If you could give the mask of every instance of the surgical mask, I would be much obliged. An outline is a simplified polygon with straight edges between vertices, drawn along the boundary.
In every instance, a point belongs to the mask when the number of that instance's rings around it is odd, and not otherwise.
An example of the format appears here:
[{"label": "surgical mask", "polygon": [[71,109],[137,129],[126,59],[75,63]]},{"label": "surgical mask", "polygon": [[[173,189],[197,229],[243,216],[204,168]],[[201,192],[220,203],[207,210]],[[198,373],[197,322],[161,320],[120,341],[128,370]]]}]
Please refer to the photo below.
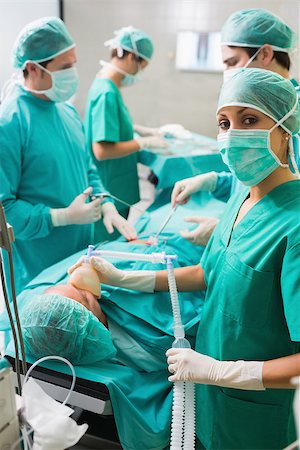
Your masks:
[{"label": "surgical mask", "polygon": [[218,147],[224,162],[229,168],[232,173],[246,186],[254,186],[258,184],[271,174],[274,170],[280,167],[288,168],[289,164],[283,164],[272,150],[270,140],[272,131],[279,126],[293,113],[297,106],[297,101],[293,108],[279,121],[269,130],[246,130],[234,129],[222,134],[218,134]]},{"label": "surgical mask", "polygon": [[122,87],[131,86],[141,79],[141,70],[140,66],[136,74],[130,74],[125,71],[117,66],[113,64],[100,60],[100,64],[103,66],[107,66],[112,68],[123,75],[125,75],[124,76],[121,81],[121,85]]},{"label": "surgical mask", "polygon": [[25,89],[31,92],[38,94],[45,94],[48,98],[54,102],[64,102],[70,99],[75,93],[77,91],[79,80],[77,69],[73,67],[66,69],[51,72],[39,64],[35,63],[39,68],[50,75],[52,80],[52,84],[51,88],[43,90],[36,90],[25,87]]},{"label": "surgical mask", "polygon": [[225,83],[229,80],[237,73],[242,69],[248,67],[256,57],[261,50],[262,48],[261,46],[247,62],[244,66],[225,70],[223,73],[223,83]]}]

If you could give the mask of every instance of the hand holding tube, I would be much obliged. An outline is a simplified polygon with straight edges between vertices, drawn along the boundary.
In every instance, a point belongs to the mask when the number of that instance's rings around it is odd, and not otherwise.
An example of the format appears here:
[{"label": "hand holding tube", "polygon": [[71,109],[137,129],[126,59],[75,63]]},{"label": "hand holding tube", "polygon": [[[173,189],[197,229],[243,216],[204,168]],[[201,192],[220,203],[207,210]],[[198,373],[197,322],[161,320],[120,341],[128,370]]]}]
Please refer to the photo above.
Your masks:
[{"label": "hand holding tube", "polygon": [[101,218],[101,199],[96,199],[88,203],[85,202],[89,197],[92,192],[93,188],[89,186],[85,191],[77,196],[71,203],[68,207],[64,208],[60,208],[50,209],[51,218],[54,227],[61,226],[76,224],[88,224],[93,223],[97,221]]},{"label": "hand holding tube", "polygon": [[[118,269],[111,263],[102,258],[92,256],[90,259],[90,263],[97,272],[99,277],[100,282],[105,284],[136,290],[143,292],[154,292],[156,276],[155,271],[146,270],[144,271],[126,271]],[[82,256],[77,262],[77,263],[68,269],[68,273],[71,274],[75,269],[79,267],[86,261],[86,257]]]},{"label": "hand holding tube", "polygon": [[171,202],[173,207],[177,204],[183,204],[187,203],[189,199],[192,194],[202,190],[203,191],[212,192],[216,189],[218,176],[216,172],[208,172],[200,175],[184,179],[176,182],[172,192],[171,198]]},{"label": "hand holding tube", "polygon": [[201,384],[215,385],[230,388],[249,390],[265,390],[262,380],[262,370],[264,362],[260,361],[220,361],[205,355],[198,353],[191,349],[175,348],[171,348],[166,352],[169,372],[174,374],[169,377],[169,381],[188,381]]}]

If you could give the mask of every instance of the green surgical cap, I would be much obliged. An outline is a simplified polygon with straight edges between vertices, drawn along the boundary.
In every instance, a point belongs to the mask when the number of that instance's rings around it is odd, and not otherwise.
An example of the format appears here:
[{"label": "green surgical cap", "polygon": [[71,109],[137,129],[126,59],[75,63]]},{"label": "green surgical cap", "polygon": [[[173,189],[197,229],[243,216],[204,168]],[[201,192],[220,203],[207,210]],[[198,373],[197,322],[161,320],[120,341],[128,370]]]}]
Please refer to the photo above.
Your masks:
[{"label": "green surgical cap", "polygon": [[14,67],[23,69],[27,61],[33,61],[40,62],[50,60],[76,46],[63,21],[56,17],[45,17],[30,23],[24,27],[17,38],[13,48],[12,59]]},{"label": "green surgical cap", "polygon": [[117,49],[118,55],[120,58],[123,54],[123,50],[131,52],[135,54],[149,62],[153,54],[154,48],[152,40],[149,35],[148,35],[142,31],[131,26],[120,29],[114,32],[115,37],[108,41],[106,41],[104,45],[108,46],[112,49]]},{"label": "green surgical cap", "polygon": [[233,13],[227,20],[222,28],[221,37],[221,45],[258,48],[266,44],[271,45],[275,51],[280,51],[287,52],[293,49],[296,43],[296,33],[277,16],[264,9],[245,9]]},{"label": "green surgical cap", "polygon": [[63,296],[55,294],[37,295],[28,301],[20,314],[23,337],[25,346],[25,350],[38,359],[45,356],[56,355],[64,357],[74,364],[88,364],[111,358],[116,354],[116,350],[114,346],[108,329],[86,308],[81,304],[73,300]]},{"label": "green surgical cap", "polygon": [[239,71],[229,80],[223,84],[219,98],[217,114],[221,108],[228,106],[241,106],[253,108],[265,114],[276,122],[283,118],[288,113],[298,104],[293,113],[280,126],[290,134],[294,135],[298,133],[300,128],[300,118],[299,99],[294,86],[290,81],[275,73],[267,70],[246,68]]}]

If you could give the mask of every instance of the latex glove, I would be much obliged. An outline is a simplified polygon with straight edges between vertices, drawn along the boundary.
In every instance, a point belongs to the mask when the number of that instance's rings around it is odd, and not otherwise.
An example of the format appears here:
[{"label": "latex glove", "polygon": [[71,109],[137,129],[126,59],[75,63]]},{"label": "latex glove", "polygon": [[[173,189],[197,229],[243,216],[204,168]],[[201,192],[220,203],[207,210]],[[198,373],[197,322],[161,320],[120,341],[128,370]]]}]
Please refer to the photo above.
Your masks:
[{"label": "latex glove", "polygon": [[171,348],[166,352],[169,372],[175,374],[169,377],[169,381],[188,381],[201,384],[214,385],[230,388],[249,390],[265,390],[262,381],[262,370],[264,362],[260,361],[220,361],[205,355],[195,352],[194,350],[181,348]]},{"label": "latex glove", "polygon": [[213,192],[216,188],[217,184],[218,176],[216,172],[208,172],[200,175],[184,179],[179,181],[175,183],[172,193],[171,198],[172,208],[177,204],[175,203],[183,204],[187,203],[190,198],[192,194],[202,190],[202,191]]},{"label": "latex glove", "polygon": [[157,136],[149,136],[145,137],[141,137],[135,138],[135,140],[138,144],[141,150],[142,149],[148,149],[163,148],[167,148],[168,146],[166,140],[161,137]]},{"label": "latex glove", "polygon": [[103,222],[105,226],[108,233],[112,234],[115,228],[129,241],[137,238],[137,233],[133,226],[128,223],[128,221],[119,214],[114,204],[110,202],[106,202],[102,207],[103,218]]},{"label": "latex glove", "polygon": [[98,198],[88,203],[85,202],[89,197],[93,190],[93,187],[88,187],[85,191],[77,196],[68,207],[64,208],[50,209],[51,218],[54,227],[60,226],[64,226],[74,224],[88,224],[93,223],[97,221],[101,218],[101,208],[100,204],[102,199]]},{"label": "latex glove", "polygon": [[29,380],[23,385],[22,396],[23,409],[22,418],[34,429],[34,435],[33,450],[62,450],[70,447],[76,444],[85,433],[89,427],[85,424],[78,426],[76,422],[68,416],[74,413],[74,410],[56,401],[44,392],[42,388],[30,377]]},{"label": "latex glove", "polygon": [[[156,272],[148,270],[142,271],[126,271],[118,269],[111,263],[100,257],[96,257],[92,256],[89,261],[90,263],[97,272],[101,283],[145,292],[154,293]],[[68,273],[70,274],[84,263],[87,258],[83,256],[72,266],[68,269]]]},{"label": "latex glove", "polygon": [[134,131],[138,133],[139,135],[143,137],[146,136],[159,136],[160,134],[160,130],[157,128],[148,127],[136,124],[134,124],[133,127]]},{"label": "latex glove", "polygon": [[219,222],[219,219],[215,218],[203,217],[186,217],[183,219],[187,222],[200,224],[196,228],[191,231],[185,230],[180,231],[180,235],[187,240],[196,245],[206,246],[215,228]]}]

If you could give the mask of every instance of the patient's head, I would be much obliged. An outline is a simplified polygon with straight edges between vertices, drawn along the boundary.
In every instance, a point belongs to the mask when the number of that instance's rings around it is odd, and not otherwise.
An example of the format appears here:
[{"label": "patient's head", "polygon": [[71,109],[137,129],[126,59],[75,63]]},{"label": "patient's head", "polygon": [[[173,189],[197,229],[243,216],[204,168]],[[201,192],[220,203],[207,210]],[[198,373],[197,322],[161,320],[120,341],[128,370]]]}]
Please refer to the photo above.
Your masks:
[{"label": "patient's head", "polygon": [[96,296],[89,291],[85,289],[81,289],[76,287],[68,282],[67,284],[59,284],[52,286],[45,291],[43,295],[51,294],[55,294],[60,295],[67,298],[75,301],[81,304],[90,311],[106,326],[107,324],[106,317],[102,311],[99,303]]},{"label": "patient's head", "polygon": [[[84,293],[76,292],[75,288],[65,285],[57,285],[50,289],[44,295],[37,295],[28,300],[20,315],[24,341],[25,345],[25,351],[37,358],[50,355],[56,355],[65,357],[74,364],[85,364],[109,358],[115,355],[115,348],[112,342],[110,334],[108,330],[86,306],[80,301],[73,298],[82,295],[81,300],[84,296]],[[63,292],[68,292],[69,297],[62,295]]]}]

